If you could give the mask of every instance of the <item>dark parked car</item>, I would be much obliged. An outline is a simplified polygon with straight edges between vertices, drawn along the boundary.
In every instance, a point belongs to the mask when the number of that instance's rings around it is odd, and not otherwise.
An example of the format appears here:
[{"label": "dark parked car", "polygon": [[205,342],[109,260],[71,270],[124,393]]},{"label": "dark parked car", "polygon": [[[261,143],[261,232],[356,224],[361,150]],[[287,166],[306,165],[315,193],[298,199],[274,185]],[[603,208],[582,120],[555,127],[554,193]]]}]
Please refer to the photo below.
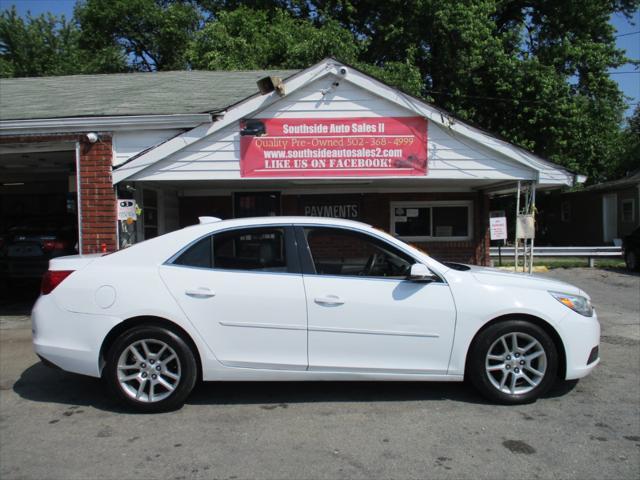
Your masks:
[{"label": "dark parked car", "polygon": [[44,218],[32,218],[11,227],[0,236],[0,278],[7,281],[22,279],[40,279],[47,270],[49,260],[52,258],[76,253],[77,229],[75,217],[65,217],[52,216]]},{"label": "dark parked car", "polygon": [[640,270],[640,227],[638,227],[629,235],[623,239],[623,254],[625,259],[626,265],[629,270]]}]

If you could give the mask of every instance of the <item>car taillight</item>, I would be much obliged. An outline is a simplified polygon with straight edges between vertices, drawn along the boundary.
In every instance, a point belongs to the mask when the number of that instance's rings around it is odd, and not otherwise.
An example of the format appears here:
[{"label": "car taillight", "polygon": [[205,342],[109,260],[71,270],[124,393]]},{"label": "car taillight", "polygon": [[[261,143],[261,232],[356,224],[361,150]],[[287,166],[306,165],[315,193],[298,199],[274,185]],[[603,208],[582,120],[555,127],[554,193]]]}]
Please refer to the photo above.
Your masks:
[{"label": "car taillight", "polygon": [[66,278],[74,271],[68,270],[64,270],[54,271],[48,270],[44,275],[42,279],[41,288],[41,294],[45,295],[51,292]]},{"label": "car taillight", "polygon": [[63,250],[67,247],[63,241],[49,240],[44,240],[42,243],[42,250],[45,252],[49,252],[57,250]]}]

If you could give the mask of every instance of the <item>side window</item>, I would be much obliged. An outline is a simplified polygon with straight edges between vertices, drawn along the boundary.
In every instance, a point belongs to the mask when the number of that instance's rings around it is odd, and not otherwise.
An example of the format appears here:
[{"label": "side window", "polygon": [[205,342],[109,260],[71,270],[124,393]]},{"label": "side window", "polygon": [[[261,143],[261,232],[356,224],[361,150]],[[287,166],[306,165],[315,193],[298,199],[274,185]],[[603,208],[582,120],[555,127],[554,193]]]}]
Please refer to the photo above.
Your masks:
[{"label": "side window", "polygon": [[213,268],[220,269],[245,270],[276,272],[287,272],[284,228],[256,228],[254,229],[245,229],[219,233],[213,236]]},{"label": "side window", "polygon": [[178,265],[203,268],[276,272],[287,272],[287,265],[285,247],[285,234],[283,228],[254,228],[228,231],[203,238],[191,246],[172,263]]},{"label": "side window", "polygon": [[317,274],[326,275],[404,278],[409,274],[411,266],[415,261],[409,256],[382,241],[364,234],[347,230],[317,227],[310,227],[304,229],[315,269]]},{"label": "side window", "polygon": [[173,263],[179,265],[202,268],[211,268],[212,264],[212,245],[211,236],[207,236],[194,244],[181,254]]}]

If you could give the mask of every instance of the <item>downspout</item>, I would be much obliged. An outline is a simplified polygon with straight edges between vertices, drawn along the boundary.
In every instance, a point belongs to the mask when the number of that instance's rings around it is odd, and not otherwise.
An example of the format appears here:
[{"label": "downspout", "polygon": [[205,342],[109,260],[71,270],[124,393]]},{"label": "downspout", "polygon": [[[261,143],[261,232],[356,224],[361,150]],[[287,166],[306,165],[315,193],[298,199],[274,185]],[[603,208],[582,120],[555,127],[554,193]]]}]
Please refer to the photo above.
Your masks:
[{"label": "downspout", "polygon": [[82,206],[81,183],[80,153],[80,142],[76,140],[75,154],[76,152],[76,173],[77,211],[78,233],[78,253],[81,254],[83,253],[83,246],[82,223]]}]

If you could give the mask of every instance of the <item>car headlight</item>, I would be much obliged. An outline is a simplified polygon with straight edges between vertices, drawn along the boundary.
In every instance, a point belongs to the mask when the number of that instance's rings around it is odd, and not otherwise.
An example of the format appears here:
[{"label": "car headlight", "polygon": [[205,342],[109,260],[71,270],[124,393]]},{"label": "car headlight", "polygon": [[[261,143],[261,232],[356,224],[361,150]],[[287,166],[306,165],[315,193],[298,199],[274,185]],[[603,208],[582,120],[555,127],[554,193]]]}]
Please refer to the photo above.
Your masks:
[{"label": "car headlight", "polygon": [[578,313],[584,316],[589,317],[593,316],[593,308],[589,299],[581,296],[567,294],[559,292],[550,291],[549,293],[557,300],[564,305]]}]

